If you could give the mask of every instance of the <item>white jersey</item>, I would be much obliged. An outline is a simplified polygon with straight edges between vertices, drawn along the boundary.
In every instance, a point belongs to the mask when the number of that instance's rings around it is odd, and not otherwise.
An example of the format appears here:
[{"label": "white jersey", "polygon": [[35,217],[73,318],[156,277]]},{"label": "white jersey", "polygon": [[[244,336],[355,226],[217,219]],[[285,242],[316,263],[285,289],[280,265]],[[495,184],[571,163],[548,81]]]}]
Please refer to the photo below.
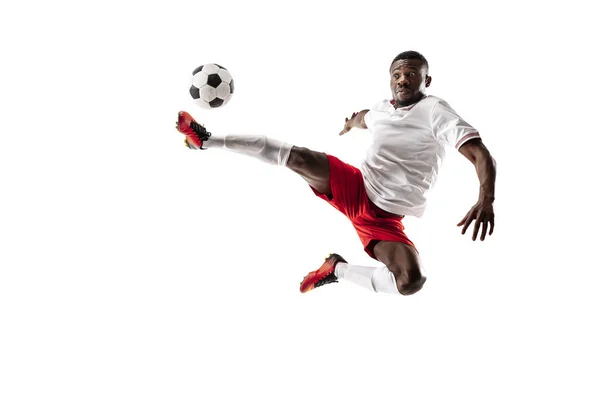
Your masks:
[{"label": "white jersey", "polygon": [[468,140],[480,137],[478,131],[461,118],[444,100],[433,96],[426,96],[418,102],[406,107],[395,109],[389,100],[380,101],[366,114],[364,120],[373,137],[373,142],[361,166],[366,192],[371,201],[383,210],[399,215],[422,216],[426,205],[426,195],[434,183],[445,155],[445,146],[452,146],[457,149]]}]

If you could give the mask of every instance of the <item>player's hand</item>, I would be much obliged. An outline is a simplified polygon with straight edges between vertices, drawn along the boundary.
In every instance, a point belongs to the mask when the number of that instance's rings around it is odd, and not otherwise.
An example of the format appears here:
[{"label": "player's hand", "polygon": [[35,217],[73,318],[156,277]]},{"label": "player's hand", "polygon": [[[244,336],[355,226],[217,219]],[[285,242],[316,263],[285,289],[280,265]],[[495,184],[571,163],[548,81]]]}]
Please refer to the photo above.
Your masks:
[{"label": "player's hand", "polygon": [[494,228],[494,218],[493,205],[490,200],[479,200],[456,226],[463,226],[462,232],[463,236],[472,222],[475,221],[473,231],[472,240],[475,241],[481,228],[481,234],[480,239],[482,242],[485,238],[489,227],[489,235],[492,235]]},{"label": "player's hand", "polygon": [[358,114],[357,112],[354,112],[350,118],[345,118],[345,122],[344,127],[340,133],[339,134],[340,136],[343,135],[348,132],[356,126],[357,121],[356,121]]}]

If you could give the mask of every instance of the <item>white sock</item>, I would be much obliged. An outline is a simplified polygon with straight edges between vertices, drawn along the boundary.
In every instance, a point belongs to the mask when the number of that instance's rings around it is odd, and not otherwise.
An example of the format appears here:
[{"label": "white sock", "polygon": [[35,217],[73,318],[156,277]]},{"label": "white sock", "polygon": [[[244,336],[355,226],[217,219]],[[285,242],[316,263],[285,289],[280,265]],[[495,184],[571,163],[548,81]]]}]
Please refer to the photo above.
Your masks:
[{"label": "white sock", "polygon": [[263,136],[249,135],[228,135],[224,136],[212,136],[203,143],[203,147],[209,148],[222,148],[257,158],[267,163],[277,165],[286,166],[292,147],[290,144]]},{"label": "white sock", "polygon": [[379,267],[371,267],[352,265],[341,262],[337,262],[334,273],[337,278],[349,281],[376,292],[380,292],[394,294],[400,294],[397,286],[395,277],[391,271],[385,266]]}]

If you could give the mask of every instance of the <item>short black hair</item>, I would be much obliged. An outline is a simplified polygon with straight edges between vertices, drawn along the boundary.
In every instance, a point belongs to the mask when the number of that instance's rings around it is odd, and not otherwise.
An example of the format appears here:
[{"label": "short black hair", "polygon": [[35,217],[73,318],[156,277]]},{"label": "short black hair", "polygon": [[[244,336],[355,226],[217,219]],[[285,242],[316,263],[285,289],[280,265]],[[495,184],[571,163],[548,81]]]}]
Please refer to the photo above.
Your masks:
[{"label": "short black hair", "polygon": [[390,66],[395,62],[399,60],[414,59],[423,61],[423,63],[426,69],[426,73],[428,73],[429,69],[429,67],[427,59],[420,53],[416,51],[405,51],[397,55],[394,59],[390,65]]}]

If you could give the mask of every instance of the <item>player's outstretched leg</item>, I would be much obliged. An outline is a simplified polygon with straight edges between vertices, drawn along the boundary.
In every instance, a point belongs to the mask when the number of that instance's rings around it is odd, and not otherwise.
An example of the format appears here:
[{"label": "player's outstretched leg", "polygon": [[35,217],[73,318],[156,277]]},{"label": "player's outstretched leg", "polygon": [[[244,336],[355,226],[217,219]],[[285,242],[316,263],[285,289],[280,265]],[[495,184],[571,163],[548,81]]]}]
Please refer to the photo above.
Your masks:
[{"label": "player's outstretched leg", "polygon": [[221,148],[251,156],[269,164],[285,166],[302,176],[316,191],[327,195],[331,195],[329,180],[329,162],[326,154],[295,146],[265,136],[249,135],[228,135],[220,137],[211,134],[187,112],[180,111],[176,125],[177,130],[186,136],[185,143],[190,149],[200,149]]}]

